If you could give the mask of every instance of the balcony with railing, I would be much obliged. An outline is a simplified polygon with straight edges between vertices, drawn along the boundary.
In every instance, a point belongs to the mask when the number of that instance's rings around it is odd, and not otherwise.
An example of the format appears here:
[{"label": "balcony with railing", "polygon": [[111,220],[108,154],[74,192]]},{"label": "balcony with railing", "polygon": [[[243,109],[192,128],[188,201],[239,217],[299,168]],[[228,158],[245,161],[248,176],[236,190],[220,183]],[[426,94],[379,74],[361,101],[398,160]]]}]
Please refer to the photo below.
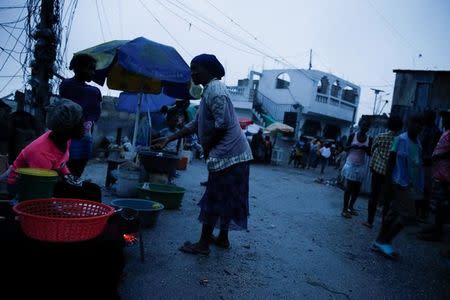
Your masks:
[{"label": "balcony with railing", "polygon": [[354,113],[357,107],[356,104],[347,103],[336,97],[323,94],[317,93],[315,100],[311,104],[308,111],[316,114],[320,114],[335,118],[340,119],[351,122],[353,121]]}]

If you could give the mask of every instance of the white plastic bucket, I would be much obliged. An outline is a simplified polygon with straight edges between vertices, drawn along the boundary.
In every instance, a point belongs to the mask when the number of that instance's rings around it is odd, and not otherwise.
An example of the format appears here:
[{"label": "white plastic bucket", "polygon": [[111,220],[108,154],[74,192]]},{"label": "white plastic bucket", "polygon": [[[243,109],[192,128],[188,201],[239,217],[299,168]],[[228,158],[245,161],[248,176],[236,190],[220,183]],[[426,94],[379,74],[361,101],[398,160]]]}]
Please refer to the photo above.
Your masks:
[{"label": "white plastic bucket", "polygon": [[136,196],[137,190],[137,186],[139,182],[140,172],[138,171],[121,170],[119,169],[117,173],[118,173],[118,177],[116,185],[116,192],[119,197],[132,197]]}]

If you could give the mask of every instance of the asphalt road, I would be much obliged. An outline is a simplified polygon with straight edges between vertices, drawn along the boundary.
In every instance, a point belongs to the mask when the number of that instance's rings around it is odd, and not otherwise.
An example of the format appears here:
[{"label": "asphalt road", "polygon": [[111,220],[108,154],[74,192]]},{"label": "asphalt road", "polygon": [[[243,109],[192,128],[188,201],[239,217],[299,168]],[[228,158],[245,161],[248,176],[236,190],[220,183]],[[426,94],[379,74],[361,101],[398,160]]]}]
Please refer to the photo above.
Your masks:
[{"label": "asphalt road", "polygon": [[[250,215],[248,231],[230,232],[232,248],[228,250],[213,248],[209,257],[198,257],[179,252],[178,248],[185,240],[195,241],[199,237],[201,225],[197,221],[199,209],[197,205],[204,188],[198,184],[207,177],[206,166],[199,161],[194,161],[175,183],[187,189],[181,210],[163,211],[156,227],[145,231],[144,238],[147,258],[144,264],[140,262],[138,245],[126,248],[127,262],[126,275],[121,288],[122,299],[450,299],[450,272],[438,254],[440,245],[419,241],[414,238],[419,226],[408,227],[394,243],[402,258],[394,263],[370,251],[370,245],[376,236],[380,220],[376,220],[376,226],[371,230],[361,225],[366,216],[367,199],[363,197],[356,203],[361,215],[348,220],[340,216],[343,192],[335,187],[317,183],[318,171],[304,171],[286,167],[254,165],[251,169],[250,182]],[[95,180],[104,180],[104,165],[92,164],[86,173]],[[335,173],[329,169],[326,177],[332,177]]]}]

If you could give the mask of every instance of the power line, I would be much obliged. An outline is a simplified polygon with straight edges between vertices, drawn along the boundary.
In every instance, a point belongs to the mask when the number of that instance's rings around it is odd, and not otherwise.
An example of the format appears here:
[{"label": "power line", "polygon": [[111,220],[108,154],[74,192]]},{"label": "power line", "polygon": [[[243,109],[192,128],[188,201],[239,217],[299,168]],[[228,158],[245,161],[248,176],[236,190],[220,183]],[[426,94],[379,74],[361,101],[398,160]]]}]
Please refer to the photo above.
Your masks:
[{"label": "power line", "polygon": [[142,0],[139,0],[139,1],[145,9],[155,20],[166,32],[180,47],[182,49],[191,57],[193,57],[193,55],[183,47],[181,43],[169,32],[159,20],[150,10],[145,4]]},{"label": "power line", "polygon": [[121,0],[118,0],[118,10],[119,20],[120,32],[120,36],[122,40],[123,38],[123,28],[122,11]]},{"label": "power line", "polygon": [[198,12],[187,6],[181,2],[177,1],[176,0],[177,4],[169,0],[165,0],[191,16],[207,25],[216,30],[247,47],[261,54],[274,60],[275,61],[279,61],[275,56],[269,55],[242,40],[233,35],[214,23],[213,21],[209,20],[201,14]]},{"label": "power line", "polygon": [[227,42],[216,37],[195,24],[188,20],[182,16],[181,16],[168,7],[163,3],[159,0],[154,0],[156,1],[170,12],[176,16],[184,21],[191,27],[191,26],[197,29],[201,32],[213,39],[222,43],[236,50],[253,55],[258,55],[258,54],[243,49],[235,46]]},{"label": "power line", "polygon": [[[7,46],[10,39],[12,35],[12,32],[15,30],[18,23],[16,22],[13,27],[11,31],[10,33],[9,31],[9,35],[4,45]],[[25,6],[21,11],[18,17],[18,21],[20,19],[25,9]],[[8,32],[4,27],[3,29]],[[0,56],[1,58],[1,54],[0,52]],[[2,27],[4,26],[3,24]]]},{"label": "power line", "polygon": [[0,78],[19,78],[23,76],[20,75],[0,75]]},{"label": "power line", "polygon": [[9,9],[15,9],[26,8],[26,6],[2,6],[4,7],[0,7],[0,9],[6,9],[4,10]]},{"label": "power line", "polygon": [[[250,48],[275,61],[275,62],[279,62],[294,69],[296,71],[301,73],[314,82],[314,79],[305,71],[299,68],[290,62],[282,56],[278,54],[276,55],[282,58],[281,60],[274,56],[260,50],[260,49],[256,48],[252,45],[236,37],[219,26],[212,21],[202,15],[202,14],[179,1],[175,0],[179,5],[175,4],[170,0],[166,0],[168,2],[189,14],[193,17],[219,31],[240,43]],[[184,7],[180,7],[180,5]]]},{"label": "power line", "polygon": [[[0,70],[1,72],[8,61],[12,54],[12,52],[9,52],[8,55],[3,64],[0,68]],[[15,50],[15,48],[20,39],[22,35],[25,31],[25,29],[23,29],[20,34],[18,38],[16,38],[16,41],[12,49],[13,50]],[[25,49],[25,46],[22,42],[22,44],[24,47]]]},{"label": "power line", "polygon": [[27,19],[27,16],[24,16],[24,17],[15,21],[1,22],[0,24],[5,25],[19,23]]},{"label": "power line", "polygon": [[112,40],[113,36],[113,35],[111,31],[111,28],[107,14],[103,3],[103,0],[100,0],[100,4],[105,18],[105,21],[107,26],[106,27],[111,38]]},{"label": "power line", "polygon": [[253,39],[258,42],[263,46],[272,52],[276,55],[283,59],[284,58],[280,55],[270,47],[264,43],[260,40],[253,34],[238,23],[215,5],[210,1],[208,0],[204,0],[209,4],[232,23],[239,28]]},{"label": "power line", "polygon": [[10,79],[8,81],[0,91],[0,95],[12,81],[22,69],[21,66],[14,75],[10,77]]},{"label": "power line", "polygon": [[102,21],[101,20],[99,11],[98,2],[99,1],[95,0],[96,8],[99,22],[101,31],[101,33],[103,41],[104,42],[106,41],[103,29]]},{"label": "power line", "polygon": [[409,48],[415,52],[417,51],[417,47],[415,47],[400,33],[386,17],[382,14],[380,10],[377,9],[373,3],[369,0],[366,1],[369,3],[369,4],[382,20],[386,23],[393,33],[403,41]]}]

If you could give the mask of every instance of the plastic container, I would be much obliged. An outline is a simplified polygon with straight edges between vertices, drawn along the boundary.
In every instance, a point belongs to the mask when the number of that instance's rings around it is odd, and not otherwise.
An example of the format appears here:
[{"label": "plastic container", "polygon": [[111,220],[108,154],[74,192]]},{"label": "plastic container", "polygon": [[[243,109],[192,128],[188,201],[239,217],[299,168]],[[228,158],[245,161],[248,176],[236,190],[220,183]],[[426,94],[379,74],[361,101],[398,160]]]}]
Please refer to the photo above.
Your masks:
[{"label": "plastic container", "polygon": [[187,169],[188,159],[187,157],[182,157],[179,161],[177,166],[177,170],[185,170]]},{"label": "plastic container", "polygon": [[164,206],[160,203],[149,200],[132,198],[134,199],[127,198],[129,199],[116,199],[111,202],[111,205],[116,208],[130,208],[137,211],[138,213],[141,224],[145,227],[153,227],[157,222],[158,218],[160,214],[160,211],[164,209]]},{"label": "plastic container", "polygon": [[180,208],[182,200],[184,196],[185,192],[184,188],[169,184],[144,183],[139,185],[138,190],[138,197],[155,201],[163,204],[166,209],[176,209]]},{"label": "plastic container", "polygon": [[144,151],[139,153],[139,159],[141,163],[144,167],[147,172],[152,173],[156,173],[173,174],[176,170],[179,160],[179,156],[172,152],[168,152],[162,151],[158,152],[154,151]]},{"label": "plastic container", "polygon": [[136,192],[137,192],[136,188],[138,181],[139,183],[140,172],[138,171],[123,170],[119,169],[117,173],[116,194],[120,197],[132,197],[136,196]]},{"label": "plastic container", "polygon": [[55,170],[51,170],[36,168],[19,168],[15,171],[18,174],[17,179],[17,193],[16,197],[19,202],[32,199],[52,198],[53,196],[54,188],[58,178],[58,174]]},{"label": "plastic container", "polygon": [[65,199],[53,198],[51,199],[38,199],[25,201],[18,204],[13,207],[14,212],[19,216],[19,220],[24,234],[31,238],[43,241],[56,242],[75,242],[93,239],[102,233],[110,216],[114,213],[114,208],[104,204],[86,200],[74,199]]}]

